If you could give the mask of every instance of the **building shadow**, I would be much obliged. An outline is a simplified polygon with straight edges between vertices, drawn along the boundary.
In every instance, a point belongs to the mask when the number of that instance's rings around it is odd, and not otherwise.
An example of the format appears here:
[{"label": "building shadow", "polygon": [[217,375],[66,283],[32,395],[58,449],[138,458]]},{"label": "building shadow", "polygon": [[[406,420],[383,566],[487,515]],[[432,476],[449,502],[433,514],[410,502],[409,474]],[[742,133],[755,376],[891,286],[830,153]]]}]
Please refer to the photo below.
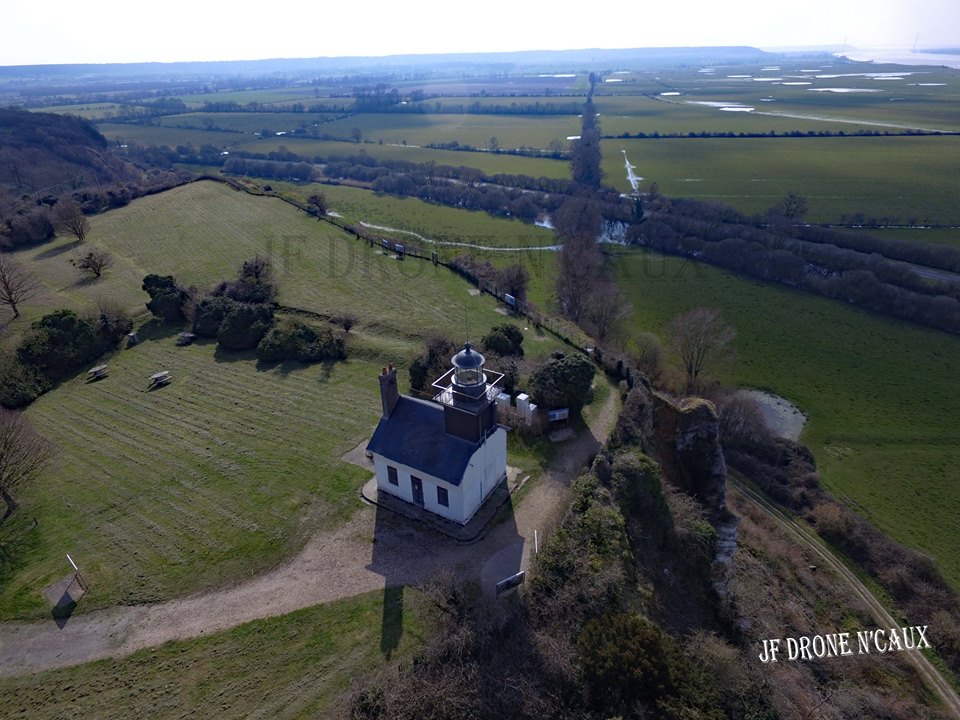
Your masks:
[{"label": "building shadow", "polygon": [[[465,526],[443,520],[411,504],[388,497],[376,505],[371,558],[368,569],[384,577],[380,651],[389,660],[399,647],[403,637],[408,600],[405,596],[413,587],[440,598],[446,596],[444,585],[454,583],[470,587],[490,598],[497,598],[497,584],[525,570],[533,551],[518,530],[511,495],[505,491],[500,496],[493,492],[472,522]],[[476,596],[476,591],[458,594],[465,597]]]}]

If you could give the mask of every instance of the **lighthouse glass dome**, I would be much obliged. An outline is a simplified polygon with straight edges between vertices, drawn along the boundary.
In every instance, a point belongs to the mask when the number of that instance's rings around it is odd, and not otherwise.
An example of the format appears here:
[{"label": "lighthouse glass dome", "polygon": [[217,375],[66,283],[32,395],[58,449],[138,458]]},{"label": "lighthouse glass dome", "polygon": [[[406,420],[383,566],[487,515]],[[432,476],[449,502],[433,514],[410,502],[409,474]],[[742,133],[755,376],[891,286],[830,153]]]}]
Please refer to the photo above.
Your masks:
[{"label": "lighthouse glass dome", "polygon": [[485,385],[486,379],[483,369],[485,359],[481,354],[473,350],[470,343],[466,343],[463,350],[453,357],[451,362],[454,366],[454,382],[457,386],[465,388]]}]

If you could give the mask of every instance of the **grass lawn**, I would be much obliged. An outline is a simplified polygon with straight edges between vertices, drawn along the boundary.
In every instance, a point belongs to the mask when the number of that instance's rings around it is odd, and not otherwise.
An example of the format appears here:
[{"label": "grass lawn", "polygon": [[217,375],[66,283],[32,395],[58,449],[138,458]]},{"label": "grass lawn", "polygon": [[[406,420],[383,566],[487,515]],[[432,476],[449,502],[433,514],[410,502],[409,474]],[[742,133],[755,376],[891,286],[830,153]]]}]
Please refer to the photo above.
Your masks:
[{"label": "grass lawn", "polygon": [[[99,294],[142,309],[141,279],[147,272],[172,273],[182,282],[204,288],[234,274],[242,261],[258,252],[274,258],[282,302],[322,313],[355,312],[359,321],[350,333],[348,361],[310,366],[258,364],[252,354],[223,353],[208,341],[177,348],[173,338],[180,327],[144,326],[140,345],[113,354],[108,379],[88,385],[84,372],[37,400],[26,413],[56,447],[55,461],[39,480],[24,488],[15,522],[4,529],[13,539],[0,558],[0,618],[39,617],[49,612],[40,592],[62,574],[63,552],[71,552],[90,575],[92,589],[82,609],[154,601],[257,574],[296,551],[313,531],[346,520],[356,508],[356,491],[366,474],[338,458],[370,435],[379,415],[377,373],[387,361],[403,366],[420,350],[423,335],[440,331],[460,341],[467,321],[474,340],[507,319],[489,296],[471,295],[469,285],[447,269],[411,259],[400,262],[275,198],[254,197],[214,182],[200,182],[138,200],[124,208],[93,218],[89,243],[107,247],[119,260],[96,287],[64,285],[60,274],[72,269],[58,246],[20,252],[48,288],[43,302],[13,326],[12,337],[41,312],[63,306],[81,309]],[[549,335],[539,342],[530,327],[527,356],[544,357],[561,344]],[[147,391],[147,377],[163,369],[172,371],[175,381],[161,390]]]},{"label": "grass lawn", "polygon": [[[340,462],[339,457],[367,437],[378,419],[377,362],[359,357],[328,365],[258,365],[252,354],[218,353],[213,342],[176,347],[175,329],[142,331],[143,343],[109,357],[110,377],[88,385],[84,373],[34,402],[27,412],[35,427],[54,444],[55,460],[39,479],[22,490],[21,524],[36,516],[38,528],[24,534],[0,567],[0,617],[39,617],[50,612],[40,591],[63,574],[63,552],[70,552],[90,575],[91,592],[84,602],[84,611],[109,605],[150,602],[258,574],[296,551],[314,530],[344,521],[357,509],[356,490],[368,477],[360,468]],[[166,388],[148,391],[148,376],[160,370],[171,370],[175,380]]]},{"label": "grass lawn", "polygon": [[[255,621],[211,636],[172,642],[118,659],[101,661],[24,677],[0,679],[0,713],[6,718],[28,718],[35,720],[75,717],[106,719],[211,717],[222,718],[271,717],[281,719],[331,717],[340,716],[353,682],[399,660],[408,659],[427,634],[428,612],[420,595],[406,588],[399,628],[383,628],[384,593],[379,591],[269,619]],[[401,638],[390,660],[380,652],[381,636],[387,630]]]},{"label": "grass lawn", "polygon": [[801,440],[814,451],[823,481],[832,491],[901,542],[932,554],[955,586],[960,586],[960,475],[960,427],[955,409],[960,400],[960,338],[863,312],[823,298],[739,278],[709,266],[641,251],[623,251],[616,266],[618,279],[635,308],[630,321],[634,330],[662,333],[670,318],[695,306],[717,307],[737,330],[737,360],[719,374],[725,382],[766,389],[783,396],[800,407],[810,417]]}]

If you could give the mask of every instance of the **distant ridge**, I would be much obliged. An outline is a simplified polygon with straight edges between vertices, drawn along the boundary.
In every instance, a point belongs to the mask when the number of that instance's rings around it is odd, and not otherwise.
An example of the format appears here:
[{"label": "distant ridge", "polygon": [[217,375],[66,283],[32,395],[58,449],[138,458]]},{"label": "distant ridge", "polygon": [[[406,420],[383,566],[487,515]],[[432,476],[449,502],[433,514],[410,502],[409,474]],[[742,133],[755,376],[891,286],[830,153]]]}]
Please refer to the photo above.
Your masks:
[{"label": "distant ridge", "polygon": [[395,70],[403,67],[441,64],[492,65],[576,65],[595,70],[606,64],[631,62],[640,64],[668,61],[697,63],[767,59],[778,55],[748,46],[708,47],[542,50],[484,53],[423,54],[353,57],[328,57],[195,62],[31,65],[0,66],[0,77],[39,78],[139,78],[165,76],[207,76],[322,73],[336,71],[367,71],[378,68]]}]

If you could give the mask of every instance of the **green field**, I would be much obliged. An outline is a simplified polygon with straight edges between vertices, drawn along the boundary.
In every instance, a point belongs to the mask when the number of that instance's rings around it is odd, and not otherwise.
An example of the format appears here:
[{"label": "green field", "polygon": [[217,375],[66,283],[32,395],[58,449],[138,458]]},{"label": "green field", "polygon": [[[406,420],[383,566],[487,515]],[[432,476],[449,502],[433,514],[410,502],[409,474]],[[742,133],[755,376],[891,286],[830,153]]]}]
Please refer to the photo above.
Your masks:
[{"label": "green field", "polygon": [[[110,356],[110,378],[89,385],[83,373],[36,401],[27,412],[42,433],[56,442],[56,462],[22,493],[23,508],[7,531],[18,539],[0,563],[0,617],[37,617],[49,611],[40,592],[62,574],[64,547],[82,559],[93,587],[82,609],[154,601],[257,574],[295,551],[311,533],[346,519],[357,508],[356,491],[367,475],[338,458],[369,436],[379,414],[375,376],[387,361],[402,365],[419,350],[422,336],[437,331],[462,340],[466,321],[474,337],[505,320],[490,296],[472,296],[469,285],[447,269],[411,259],[400,262],[275,198],[254,197],[218,183],[199,182],[140,199],[123,208],[94,218],[88,242],[110,249],[119,260],[99,284],[60,287],[70,262],[56,245],[17,253],[23,263],[41,255],[33,270],[46,283],[48,305],[87,308],[100,295],[134,308],[147,300],[139,285],[146,273],[174,274],[180,282],[205,288],[234,273],[244,259],[259,253],[272,257],[277,271],[281,302],[327,314],[353,312],[359,321],[350,333],[348,361],[330,364],[262,366],[249,354],[222,353],[209,341],[182,348],[174,343],[179,327],[144,326],[141,344]],[[532,327],[527,355],[542,358],[561,345],[555,339],[535,340]],[[147,391],[148,376],[162,369],[173,371],[175,382],[160,391]],[[9,329],[13,337],[45,308],[35,307]]]},{"label": "green field", "polygon": [[165,127],[208,130],[214,129],[251,134],[267,130],[273,133],[280,132],[291,132],[316,126],[320,127],[335,116],[330,114],[310,113],[291,113],[213,112],[194,112],[175,115],[168,115],[160,119],[160,124]]},{"label": "green field", "polygon": [[419,595],[406,590],[398,628],[390,628],[401,640],[388,661],[379,650],[383,629],[383,591],[294,612],[281,617],[255,621],[225,632],[191,640],[170,642],[120,659],[100,661],[12,679],[0,679],[0,714],[9,719],[51,720],[72,717],[108,719],[209,717],[224,718],[272,717],[277,719],[339,717],[354,680],[410,656],[428,631],[427,612]]},{"label": "green field", "polygon": [[[416,233],[424,238],[439,241],[435,244],[405,233],[376,230],[370,231],[399,242],[416,244],[426,251],[437,251],[442,259],[450,260],[461,254],[468,252],[481,259],[488,259],[497,267],[521,263],[530,273],[529,295],[532,301],[544,308],[555,282],[556,252],[540,248],[553,245],[556,241],[553,231],[520,220],[496,217],[480,211],[470,211],[431,204],[418,199],[381,195],[365,189],[343,186],[272,183],[273,188],[302,201],[313,192],[320,191],[328,198],[331,212],[336,212],[345,222],[356,223],[361,222]],[[516,249],[509,251],[483,251],[482,247]]]},{"label": "green field", "polygon": [[118,144],[131,144],[165,146],[175,148],[179,145],[211,145],[219,149],[230,148],[256,140],[256,136],[237,132],[156,126],[121,123],[99,123],[96,128],[109,140]]},{"label": "green field", "polygon": [[937,221],[946,224],[960,224],[960,210],[952,194],[943,190],[956,184],[956,171],[960,163],[960,136],[927,136],[923,137],[864,137],[717,139],[608,140],[602,142],[604,181],[624,191],[629,191],[621,149],[625,150],[638,176],[657,183],[663,194],[726,203],[748,214],[765,211],[790,191],[806,196],[809,203],[808,221],[836,222],[857,212],[878,218],[895,217],[905,222],[914,217],[920,222]]},{"label": "green field", "polygon": [[[302,103],[306,105],[321,104],[325,102],[324,98],[315,96],[314,87],[296,86],[281,88],[268,88],[252,90],[237,90],[207,93],[180,95],[176,97],[191,106],[202,107],[204,103],[233,103],[246,104],[250,103],[273,104],[281,104]],[[352,103],[352,98],[339,98],[334,102],[341,104]]]},{"label": "green field", "polygon": [[803,118],[793,118],[765,114],[774,111],[773,107],[754,99],[756,112],[728,112],[712,106],[692,104],[696,102],[714,102],[708,99],[618,96],[595,98],[595,104],[599,113],[602,131],[605,136],[618,136],[625,133],[667,134],[686,133],[779,133],[820,131],[854,133],[858,130],[876,130],[880,129],[867,123],[855,124]]},{"label": "green field", "polygon": [[120,103],[104,102],[98,103],[85,103],[69,105],[46,106],[33,109],[36,111],[80,116],[88,120],[99,120],[111,117],[119,111]]},{"label": "green field", "polygon": [[960,400],[960,338],[859,311],[827,299],[743,279],[698,263],[639,251],[624,251],[615,266],[619,282],[628,292],[635,311],[630,321],[634,330],[661,332],[672,317],[695,306],[717,307],[737,330],[737,360],[720,374],[725,382],[771,390],[799,406],[810,417],[801,440],[813,450],[824,482],[836,494],[903,543],[933,554],[954,586],[960,586],[960,474],[960,430],[955,409]]},{"label": "green field", "polygon": [[900,228],[852,230],[848,232],[861,233],[871,236],[884,239],[899,240],[920,243],[947,245],[960,249],[960,228]]},{"label": "green field", "polygon": [[500,173],[525,175],[533,177],[570,178],[569,162],[562,160],[527,157],[502,153],[444,150],[407,145],[367,142],[360,143],[317,140],[303,138],[276,137],[257,141],[243,147],[244,152],[263,153],[278,151],[285,148],[291,152],[308,157],[319,155],[325,159],[332,156],[354,156],[360,154],[367,154],[374,158],[385,160],[397,160],[418,163],[432,163],[457,167],[463,166],[476,168],[490,175]]},{"label": "green field", "polygon": [[377,142],[414,145],[440,144],[456,142],[479,148],[489,147],[491,137],[497,137],[503,149],[525,147],[545,149],[552,140],[565,141],[566,137],[579,134],[580,120],[572,116],[411,114],[358,114],[346,119],[324,124],[323,130],[333,136],[351,138],[354,128],[359,128],[364,140]]}]

